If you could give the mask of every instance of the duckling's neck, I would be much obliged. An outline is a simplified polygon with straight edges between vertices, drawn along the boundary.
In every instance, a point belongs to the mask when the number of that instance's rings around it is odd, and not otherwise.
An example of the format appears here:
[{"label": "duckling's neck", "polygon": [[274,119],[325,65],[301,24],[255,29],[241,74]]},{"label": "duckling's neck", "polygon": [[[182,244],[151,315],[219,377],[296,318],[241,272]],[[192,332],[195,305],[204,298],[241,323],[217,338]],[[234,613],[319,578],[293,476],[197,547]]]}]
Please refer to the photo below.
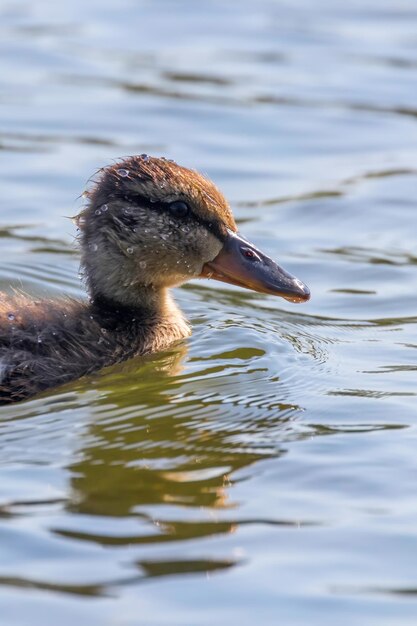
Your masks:
[{"label": "duckling's neck", "polygon": [[91,301],[95,318],[99,317],[108,329],[121,329],[126,326],[137,326],[141,331],[141,336],[146,338],[146,342],[152,351],[165,347],[177,340],[187,337],[191,334],[190,327],[184,316],[172,297],[168,288],[156,289],[149,286],[142,286],[137,288],[135,300],[127,303],[118,301],[102,294],[92,294]]},{"label": "duckling's neck", "polygon": [[143,321],[168,318],[173,317],[179,317],[183,318],[181,311],[175,303],[168,289],[165,288],[156,290],[155,288],[148,286],[143,286],[136,289],[135,297],[127,300],[119,300],[106,294],[98,293],[90,293],[90,300],[96,309],[103,311],[103,314],[126,315],[134,315],[136,319]]}]

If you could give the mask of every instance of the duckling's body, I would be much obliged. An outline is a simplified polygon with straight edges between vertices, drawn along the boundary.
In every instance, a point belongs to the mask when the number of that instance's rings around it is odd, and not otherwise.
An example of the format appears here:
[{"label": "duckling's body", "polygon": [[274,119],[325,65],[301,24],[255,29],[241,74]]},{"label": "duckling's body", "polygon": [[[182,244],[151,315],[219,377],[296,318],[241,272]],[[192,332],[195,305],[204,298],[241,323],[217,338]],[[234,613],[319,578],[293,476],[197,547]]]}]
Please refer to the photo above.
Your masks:
[{"label": "duckling's body", "polygon": [[174,342],[191,335],[190,327],[175,305],[168,306],[158,314],[131,307],[114,307],[112,303],[99,302],[93,304],[70,299],[34,301],[25,296],[14,298],[4,298],[0,305],[0,404],[20,400],[53,386],[59,385],[129,358],[162,350]]},{"label": "duckling's body", "polygon": [[298,301],[308,299],[309,293],[305,286],[282,270],[250,244],[238,236],[231,211],[222,195],[212,183],[197,173],[171,162],[142,155],[103,170],[89,197],[89,204],[76,219],[79,227],[83,269],[90,298],[84,302],[70,299],[34,301],[26,296],[9,297],[0,294],[0,403],[17,401],[131,357],[156,352],[190,335],[190,327],[170,295],[169,288],[199,276],[208,276]]}]

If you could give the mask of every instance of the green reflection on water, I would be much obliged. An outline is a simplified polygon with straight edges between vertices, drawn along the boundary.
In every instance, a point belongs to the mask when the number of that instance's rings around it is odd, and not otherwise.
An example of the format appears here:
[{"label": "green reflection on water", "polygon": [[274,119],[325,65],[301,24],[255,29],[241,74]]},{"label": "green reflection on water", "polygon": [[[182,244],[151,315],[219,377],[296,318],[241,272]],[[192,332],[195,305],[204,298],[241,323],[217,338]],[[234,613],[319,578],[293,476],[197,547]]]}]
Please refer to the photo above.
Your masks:
[{"label": "green reflection on water", "polygon": [[[230,475],[272,453],[239,438],[245,431],[246,421],[239,422],[236,418],[228,420],[227,405],[223,411],[220,397],[200,397],[186,386],[188,378],[196,378],[180,372],[186,352],[185,346],[179,346],[164,355],[126,364],[123,368],[111,368],[109,372],[95,380],[94,417],[84,438],[79,460],[70,466],[72,487],[74,495],[69,506],[72,511],[90,514],[118,516],[140,514],[144,507],[165,504],[198,508],[227,509],[235,506],[229,499]],[[177,539],[230,531],[233,525],[170,522],[161,530],[168,540],[171,535]],[[296,407],[282,403],[275,405],[273,423],[286,420]],[[218,355],[219,360],[232,357],[245,360],[258,353],[255,349],[241,349]],[[223,370],[218,364],[216,368],[200,369],[198,379],[203,382],[205,375]],[[87,391],[92,381],[86,381],[78,385],[77,392]],[[147,536],[134,541],[160,541],[165,538]],[[266,429],[265,421],[261,420],[254,424],[260,430]]]}]

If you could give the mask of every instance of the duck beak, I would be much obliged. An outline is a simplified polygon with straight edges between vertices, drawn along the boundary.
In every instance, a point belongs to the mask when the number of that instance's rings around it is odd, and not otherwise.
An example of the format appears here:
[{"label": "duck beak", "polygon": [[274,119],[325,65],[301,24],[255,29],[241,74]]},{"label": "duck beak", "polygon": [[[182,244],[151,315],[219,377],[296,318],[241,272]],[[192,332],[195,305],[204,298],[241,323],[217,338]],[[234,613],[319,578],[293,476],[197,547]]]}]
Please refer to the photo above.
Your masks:
[{"label": "duck beak", "polygon": [[244,238],[228,229],[225,242],[220,252],[212,261],[205,263],[202,270],[201,277],[212,278],[224,282],[247,288],[257,292],[279,296],[291,302],[304,302],[310,299],[310,291],[306,285],[283,269]]}]

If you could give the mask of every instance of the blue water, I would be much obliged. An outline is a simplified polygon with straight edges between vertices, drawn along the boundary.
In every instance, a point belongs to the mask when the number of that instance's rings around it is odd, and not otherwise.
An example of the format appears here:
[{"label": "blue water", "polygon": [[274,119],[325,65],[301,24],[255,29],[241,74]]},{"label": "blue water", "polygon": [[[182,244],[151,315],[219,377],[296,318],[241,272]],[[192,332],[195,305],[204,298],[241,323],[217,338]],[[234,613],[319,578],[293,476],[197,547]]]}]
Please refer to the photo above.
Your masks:
[{"label": "blue water", "polygon": [[35,295],[83,294],[71,216],[83,205],[82,192],[94,171],[121,156],[144,153],[163,155],[208,174],[229,198],[242,233],[309,285],[313,295],[309,304],[297,305],[211,281],[196,281],[176,291],[176,299],[193,324],[193,338],[167,352],[111,368],[21,404],[0,408],[0,622],[6,626],[138,626],[271,625],[312,626],[414,626],[417,621],[417,432],[416,428],[417,268],[417,4],[411,0],[332,2],[328,0],[257,1],[118,0],[59,3],[0,2],[0,291],[18,288]]}]

